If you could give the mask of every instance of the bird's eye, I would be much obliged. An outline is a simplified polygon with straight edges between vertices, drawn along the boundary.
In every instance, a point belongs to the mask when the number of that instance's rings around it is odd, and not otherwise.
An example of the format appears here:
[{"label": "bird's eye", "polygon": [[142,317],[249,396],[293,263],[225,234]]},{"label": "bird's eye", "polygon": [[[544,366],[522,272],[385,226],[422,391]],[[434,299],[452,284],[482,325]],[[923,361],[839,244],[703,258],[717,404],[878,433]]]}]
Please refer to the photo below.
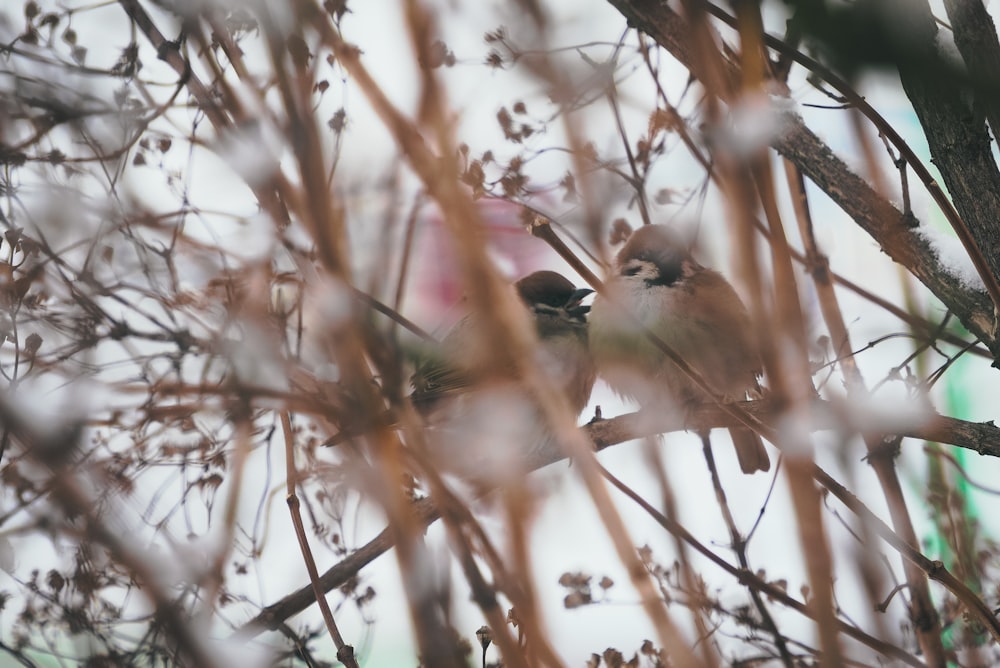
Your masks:
[{"label": "bird's eye", "polygon": [[623,269],[621,273],[625,276],[634,276],[639,273],[641,268],[638,266],[628,266]]}]

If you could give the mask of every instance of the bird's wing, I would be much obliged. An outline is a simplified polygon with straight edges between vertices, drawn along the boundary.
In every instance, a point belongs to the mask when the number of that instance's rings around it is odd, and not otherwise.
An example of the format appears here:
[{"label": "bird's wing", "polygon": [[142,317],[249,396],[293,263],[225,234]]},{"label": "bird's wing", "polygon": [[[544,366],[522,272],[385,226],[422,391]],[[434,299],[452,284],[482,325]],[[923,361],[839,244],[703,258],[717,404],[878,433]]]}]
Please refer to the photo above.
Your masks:
[{"label": "bird's wing", "polygon": [[411,400],[419,412],[426,413],[443,397],[466,390],[475,382],[474,373],[468,368],[470,339],[475,336],[470,318],[466,317],[455,326],[442,342],[426,350],[417,362],[411,381],[413,388]]},{"label": "bird's wing", "polygon": [[418,364],[411,379],[413,389],[411,400],[418,411],[423,412],[432,407],[437,401],[446,396],[466,389],[473,384],[472,374],[465,370],[455,366],[441,350],[439,355],[429,355]]}]

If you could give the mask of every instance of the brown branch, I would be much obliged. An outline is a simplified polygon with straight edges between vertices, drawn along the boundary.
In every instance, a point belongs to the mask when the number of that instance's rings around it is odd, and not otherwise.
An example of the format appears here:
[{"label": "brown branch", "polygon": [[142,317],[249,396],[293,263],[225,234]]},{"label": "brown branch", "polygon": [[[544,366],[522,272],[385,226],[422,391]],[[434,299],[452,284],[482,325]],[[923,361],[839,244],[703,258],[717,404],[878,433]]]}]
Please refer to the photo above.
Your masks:
[{"label": "brown branch", "polygon": [[[741,569],[746,572],[750,571],[747,547],[748,542],[738,528],[720,477],[712,449],[708,431],[700,433],[703,445],[703,454],[710,476],[717,503],[730,535],[731,548],[737,558]],[[749,594],[759,616],[764,630],[771,635],[783,663],[788,668],[793,668],[794,663],[784,638],[768,608],[765,604],[758,589],[748,587]]]},{"label": "brown branch", "polygon": [[[1000,429],[991,422],[976,423],[938,415],[929,406],[921,424],[894,416],[888,413],[860,415],[857,408],[822,400],[814,400],[811,410],[812,428],[816,430],[836,430],[848,433],[890,433],[911,438],[948,444],[974,451],[982,455],[1000,457]],[[647,415],[640,412],[627,414],[589,424],[584,428],[599,450],[630,440],[655,433],[664,433],[688,429],[694,431],[717,428],[729,428],[742,424],[728,413],[715,406],[703,406],[692,411],[685,423],[662,415]],[[741,409],[766,424],[774,424],[779,414],[768,400],[738,402]]]}]

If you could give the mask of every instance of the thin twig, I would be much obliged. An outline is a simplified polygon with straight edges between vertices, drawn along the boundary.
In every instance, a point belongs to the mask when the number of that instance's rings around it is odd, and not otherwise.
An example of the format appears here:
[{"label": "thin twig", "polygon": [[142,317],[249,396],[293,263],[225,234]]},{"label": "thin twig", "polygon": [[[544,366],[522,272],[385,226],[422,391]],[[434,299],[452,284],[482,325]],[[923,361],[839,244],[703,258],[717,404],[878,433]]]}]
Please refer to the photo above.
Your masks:
[{"label": "thin twig", "polygon": [[[748,541],[741,535],[731,511],[717,470],[708,432],[700,432],[703,445],[703,455],[708,467],[717,503],[730,534],[731,548],[736,556],[741,569],[751,572],[747,555],[747,549]],[[750,586],[748,590],[752,601],[761,619],[764,628],[772,637],[777,648],[783,664],[788,668],[793,668],[794,660],[789,651],[784,639],[758,590]]]},{"label": "thin twig", "polygon": [[318,570],[310,548],[302,520],[298,499],[295,490],[298,485],[298,475],[296,469],[294,447],[294,436],[288,411],[282,411],[280,417],[285,440],[286,464],[286,499],[293,525],[310,581],[315,599],[319,605],[325,624],[337,650],[337,658],[348,668],[359,668],[352,646],[345,643],[336,624],[334,617],[320,584]]}]

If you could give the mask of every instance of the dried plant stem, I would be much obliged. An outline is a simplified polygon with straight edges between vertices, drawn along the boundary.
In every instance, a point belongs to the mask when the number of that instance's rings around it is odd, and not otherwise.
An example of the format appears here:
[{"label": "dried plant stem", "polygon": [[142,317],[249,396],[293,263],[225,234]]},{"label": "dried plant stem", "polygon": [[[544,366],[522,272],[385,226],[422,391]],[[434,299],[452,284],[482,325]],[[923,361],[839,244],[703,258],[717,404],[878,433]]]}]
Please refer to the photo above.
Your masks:
[{"label": "dried plant stem", "polygon": [[[312,585],[306,585],[263,609],[260,613],[237,629],[233,635],[234,639],[246,641],[265,631],[277,629],[286,619],[307,609],[316,599]],[[356,550],[322,574],[318,580],[321,590],[327,592],[346,583],[375,559],[394,547],[392,533],[387,527],[362,547]],[[418,525],[422,530],[438,519],[440,515],[431,501],[425,499],[414,504],[413,511]]]},{"label": "dried plant stem", "polygon": [[[526,657],[525,650],[513,636],[501,609],[494,589],[487,581],[476,562],[472,542],[463,527],[475,527],[471,533],[480,533],[472,517],[463,517],[467,510],[453,498],[449,498],[447,506],[451,512],[443,512],[452,545],[472,593],[472,599],[480,608],[490,628],[492,641],[496,643],[507,665],[520,668],[538,664],[556,667],[561,665],[554,651],[540,632],[533,618],[526,629],[519,626],[518,632],[529,639]],[[511,578],[505,578],[504,589],[515,603],[524,600]],[[504,573],[503,564],[488,546],[486,552],[491,555],[490,564],[498,573]],[[531,652],[535,652],[542,660],[529,661]],[[486,547],[486,543],[482,541],[484,537],[480,537],[481,544]],[[435,491],[440,493],[440,488]]]},{"label": "dried plant stem", "polygon": [[[521,604],[515,608],[520,629],[522,625],[532,635],[527,635],[526,654],[530,665],[536,665],[543,662],[549,665],[562,665],[547,642],[539,608],[531,562],[530,529],[533,499],[526,485],[515,485],[501,491],[504,517],[507,528],[509,551],[511,555],[508,577],[518,580]],[[541,647],[536,649],[535,638],[542,640]]]},{"label": "dried plant stem", "polygon": [[[807,415],[810,396],[814,393],[805,345],[805,329],[784,228],[775,202],[770,169],[764,159],[753,166],[753,179],[769,225],[771,258],[775,276],[775,309],[773,315],[782,326],[770,338],[763,333],[761,344],[771,390],[790,416]],[[842,648],[831,627],[835,615],[833,558],[825,525],[820,496],[809,475],[814,455],[813,444],[790,430],[790,437],[777,444],[794,454],[785,459],[785,470],[810,583],[813,589],[813,604],[817,611],[821,653],[821,665],[833,667],[843,663]],[[744,255],[753,255],[753,237],[745,239]],[[758,327],[771,320],[761,311]],[[743,200],[745,206],[751,206],[754,199],[749,193]],[[743,227],[749,231],[751,226],[745,222]]]},{"label": "dried plant stem", "polygon": [[[517,567],[513,572],[508,568],[509,560],[502,559],[465,502],[452,493],[430,460],[424,456],[426,445],[419,429],[409,428],[407,442],[413,444],[412,453],[430,488],[431,500],[440,511],[439,515],[444,520],[452,548],[456,555],[472,591],[472,599],[480,608],[490,628],[491,642],[496,643],[505,661],[511,666],[546,665],[561,668],[561,662],[540,626],[537,613],[532,610],[537,606],[531,598],[530,583],[533,577],[530,572]],[[491,571],[496,588],[505,594],[518,612],[518,634],[528,639],[527,647],[523,647],[512,635],[499,603],[494,587],[487,583],[475,559],[477,553],[487,564]],[[409,416],[405,423],[411,427],[418,424],[415,414]],[[513,532],[519,531],[515,525],[507,530]]]},{"label": "dried plant stem", "polygon": [[645,225],[651,224],[652,222],[648,207],[645,189],[645,180],[644,175],[640,174],[622,118],[620,111],[617,92],[612,81],[606,94],[607,99],[612,110],[616,126],[631,172],[631,184],[635,192],[635,200],[638,204],[640,215]]},{"label": "dried plant stem", "polygon": [[230,487],[224,508],[222,520],[222,536],[218,543],[218,547],[211,566],[211,578],[206,589],[205,599],[208,603],[206,614],[209,618],[217,600],[225,579],[224,571],[228,556],[231,552],[237,523],[237,512],[242,492],[247,458],[251,448],[250,438],[251,426],[251,418],[246,400],[239,399],[234,422],[235,431],[233,455],[229,464],[232,475],[230,479]]},{"label": "dried plant stem", "polygon": [[318,570],[310,548],[301,515],[298,498],[295,491],[298,484],[298,476],[295,463],[294,440],[290,417],[288,411],[282,411],[280,417],[285,441],[286,463],[286,498],[295,532],[311,584],[314,597],[320,608],[325,624],[337,650],[337,658],[348,668],[359,668],[354,652],[353,646],[346,644],[337,626],[331,609],[320,584]]}]

